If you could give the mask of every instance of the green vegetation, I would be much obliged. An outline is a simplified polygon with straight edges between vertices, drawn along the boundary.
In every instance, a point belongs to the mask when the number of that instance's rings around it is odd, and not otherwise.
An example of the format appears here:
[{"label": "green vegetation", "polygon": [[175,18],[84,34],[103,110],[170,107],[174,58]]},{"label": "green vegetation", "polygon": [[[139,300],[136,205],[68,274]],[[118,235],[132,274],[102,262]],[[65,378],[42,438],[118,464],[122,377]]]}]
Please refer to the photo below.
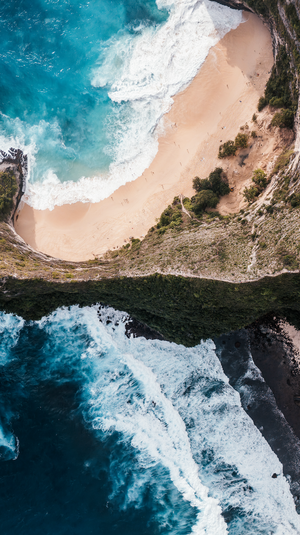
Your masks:
[{"label": "green vegetation", "polygon": [[201,179],[197,176],[193,181],[193,187],[197,193],[204,190],[211,190],[218,196],[222,196],[227,195],[230,191],[228,184],[227,178],[222,168],[217,167],[214,171],[210,173],[209,177],[206,179]]},{"label": "green vegetation", "polygon": [[234,142],[235,141],[230,140],[224,143],[225,144],[220,145],[219,149],[218,158],[220,158],[220,159],[232,156],[236,154],[237,148]]},{"label": "green vegetation", "polygon": [[290,83],[292,80],[292,76],[290,68],[290,60],[285,47],[281,46],[278,51],[276,58],[276,61],[272,69],[271,75],[266,85],[265,93],[265,97],[268,103],[274,106],[280,101],[280,105],[275,107],[280,107],[291,108],[293,105],[293,100],[291,92]]},{"label": "green vegetation", "polygon": [[277,54],[276,61],[272,69],[271,75],[266,85],[264,96],[259,99],[258,106],[258,111],[260,111],[268,104],[276,108],[283,108],[281,111],[275,114],[272,120],[272,125],[282,128],[293,128],[294,118],[297,108],[298,91],[293,87],[293,75],[291,71],[290,59],[287,53],[286,47],[282,45]]},{"label": "green vegetation", "polygon": [[[218,158],[221,159],[235,155],[238,149],[240,149],[247,148],[248,144],[248,134],[238,133],[235,139],[235,141],[230,140],[221,145],[220,145],[219,149]],[[246,127],[241,127],[242,131],[245,128],[249,128],[247,124]]]},{"label": "green vegetation", "polygon": [[258,102],[258,110],[259,112],[267,106],[268,102],[266,98],[264,97],[260,97],[259,101]]},{"label": "green vegetation", "polygon": [[293,153],[293,150],[289,149],[284,151],[283,152],[277,159],[274,167],[272,173],[272,175],[276,174],[287,166]]},{"label": "green vegetation", "polygon": [[279,127],[282,128],[293,128],[294,120],[294,114],[292,110],[288,109],[284,109],[279,112],[275,113],[275,114],[272,119],[271,124],[273,126]]},{"label": "green vegetation", "polygon": [[227,178],[222,168],[216,168],[209,176],[207,179],[201,179],[197,176],[193,181],[193,187],[197,193],[191,200],[193,212],[199,216],[208,208],[215,208],[217,205],[221,196],[227,195],[230,191]]},{"label": "green vegetation", "polygon": [[194,213],[198,216],[199,216],[208,208],[216,208],[217,205],[219,201],[219,197],[211,190],[203,190],[198,193],[191,199],[193,204],[192,208]]},{"label": "green vegetation", "polygon": [[294,208],[298,208],[300,205],[300,193],[295,193],[291,195],[289,199],[292,207]]},{"label": "green vegetation", "polygon": [[237,149],[239,148],[246,148],[248,145],[248,138],[247,134],[238,133],[235,139],[235,147],[236,145]]},{"label": "green vegetation", "polygon": [[0,173],[0,219],[4,219],[8,215],[9,215],[13,207],[13,197],[17,191],[17,187],[16,178],[12,170],[9,169]]},{"label": "green vegetation", "polygon": [[297,12],[295,6],[292,4],[287,4],[289,5],[285,5],[285,11],[288,18],[295,32],[297,38],[300,39],[300,21],[299,21]]},{"label": "green vegetation", "polygon": [[182,221],[182,217],[181,204],[179,198],[175,197],[172,204],[167,207],[161,215],[158,223],[157,224],[157,229],[159,230],[159,234],[163,234],[168,229],[176,229],[181,225]]},{"label": "green vegetation", "polygon": [[244,192],[243,193],[245,199],[250,203],[252,203],[262,192],[265,189],[268,182],[266,173],[261,169],[256,169],[253,174],[252,180],[254,184],[248,188],[245,188]]},{"label": "green vegetation", "polygon": [[[37,320],[61,306],[69,306],[75,304],[86,306],[99,302],[127,312],[137,319],[163,334],[166,339],[189,346],[197,345],[200,340],[246,326],[263,315],[270,312],[289,317],[300,318],[300,274],[285,274],[275,278],[269,277],[249,283],[237,284],[205,279],[157,275],[137,278],[124,277],[95,281],[78,282],[74,281],[62,283],[56,282],[49,283],[44,280],[18,280],[10,278],[4,283],[4,291],[0,295],[0,309],[18,314],[27,319]],[[224,254],[222,244],[219,244],[219,256]],[[287,258],[285,262],[293,261]]]}]

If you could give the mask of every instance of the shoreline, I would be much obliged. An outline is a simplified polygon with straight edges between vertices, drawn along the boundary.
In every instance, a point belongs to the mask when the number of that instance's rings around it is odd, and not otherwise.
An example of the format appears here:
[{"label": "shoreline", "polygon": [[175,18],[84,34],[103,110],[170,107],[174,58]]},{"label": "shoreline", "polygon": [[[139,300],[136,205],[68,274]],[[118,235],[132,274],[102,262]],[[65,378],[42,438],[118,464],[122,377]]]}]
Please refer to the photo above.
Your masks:
[{"label": "shoreline", "polygon": [[[270,314],[243,329],[224,334],[214,340],[216,347],[216,352],[231,385],[240,395],[242,407],[262,434],[283,465],[283,474],[287,477],[298,514],[300,510],[300,430],[297,422],[300,408],[294,404],[293,390],[297,390],[298,376],[291,375],[290,363],[299,352],[295,346],[295,342],[285,331],[292,330],[293,336],[299,339],[300,333],[293,326]],[[295,383],[293,388],[287,376]],[[275,473],[272,477],[276,478],[280,475]]]},{"label": "shoreline", "polygon": [[15,224],[15,231],[34,249],[54,257],[69,261],[84,261],[100,256],[108,250],[122,247],[131,237],[142,238],[175,196],[181,194],[189,197],[193,194],[192,179],[197,175],[204,177],[221,163],[217,158],[219,142],[234,138],[242,124],[251,119],[268,78],[268,73],[273,63],[271,35],[268,30],[256,15],[247,13],[243,15],[247,20],[231,31],[211,50],[198,74],[187,88],[175,96],[172,108],[164,119],[165,133],[159,140],[158,153],[149,168],[137,179],[120,187],[112,196],[99,203],[77,203],[43,211],[35,210],[23,202]]}]

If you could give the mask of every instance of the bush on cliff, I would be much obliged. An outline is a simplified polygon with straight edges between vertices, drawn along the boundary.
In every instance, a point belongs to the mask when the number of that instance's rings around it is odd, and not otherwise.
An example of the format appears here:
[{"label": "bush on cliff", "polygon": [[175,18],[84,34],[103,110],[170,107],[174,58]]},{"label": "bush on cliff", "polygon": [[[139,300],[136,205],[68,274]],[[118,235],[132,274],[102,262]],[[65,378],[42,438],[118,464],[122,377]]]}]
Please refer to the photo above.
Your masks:
[{"label": "bush on cliff", "polygon": [[247,134],[238,133],[235,139],[235,146],[238,148],[246,148],[248,145],[248,138]]},{"label": "bush on cliff", "polygon": [[259,101],[258,102],[258,110],[259,112],[267,106],[268,102],[266,98],[264,97],[260,97]]},{"label": "bush on cliff", "polygon": [[161,215],[158,223],[157,224],[157,229],[159,229],[159,233],[162,234],[169,228],[179,227],[182,222],[182,213],[180,207],[180,203],[178,204],[175,197],[173,204],[168,206]]},{"label": "bush on cliff", "polygon": [[218,197],[222,196],[227,195],[230,191],[228,184],[227,178],[222,168],[217,168],[213,171],[212,171],[207,179],[201,179],[197,176],[193,181],[193,187],[197,193],[198,192],[206,190],[210,190],[214,192]]},{"label": "bush on cliff", "polygon": [[274,116],[274,126],[293,128],[294,117],[297,107],[298,98],[297,91],[293,84],[293,76],[291,70],[290,59],[283,44],[279,49],[276,57],[276,61],[272,69],[271,75],[266,85],[264,96],[259,99],[258,106],[258,111],[260,111],[268,104],[276,108],[286,108]]},{"label": "bush on cliff", "polygon": [[208,208],[215,208],[219,201],[220,197],[227,195],[230,191],[227,178],[222,168],[219,167],[210,173],[209,177],[205,179],[201,179],[197,176],[193,181],[193,186],[197,194],[191,199],[192,205],[192,210],[196,215],[200,215]]},{"label": "bush on cliff", "polygon": [[200,215],[208,208],[215,208],[217,205],[219,201],[219,197],[211,190],[203,190],[198,193],[191,199],[193,204],[193,210],[196,215]]},{"label": "bush on cliff", "polygon": [[271,124],[273,126],[275,126],[281,128],[293,128],[294,120],[294,114],[292,110],[288,109],[284,109],[279,112],[275,113],[275,114],[272,119]]},{"label": "bush on cliff", "polygon": [[237,148],[234,142],[235,141],[230,140],[224,143],[225,144],[220,145],[219,149],[218,158],[222,159],[236,154]]},{"label": "bush on cliff", "polygon": [[266,173],[261,169],[256,169],[253,174],[252,180],[254,184],[244,190],[243,194],[245,199],[250,203],[252,203],[260,194],[266,188],[268,181]]},{"label": "bush on cliff", "polygon": [[12,170],[9,169],[0,173],[0,219],[2,219],[9,214],[13,207],[13,198],[17,190],[17,185],[15,176]]}]

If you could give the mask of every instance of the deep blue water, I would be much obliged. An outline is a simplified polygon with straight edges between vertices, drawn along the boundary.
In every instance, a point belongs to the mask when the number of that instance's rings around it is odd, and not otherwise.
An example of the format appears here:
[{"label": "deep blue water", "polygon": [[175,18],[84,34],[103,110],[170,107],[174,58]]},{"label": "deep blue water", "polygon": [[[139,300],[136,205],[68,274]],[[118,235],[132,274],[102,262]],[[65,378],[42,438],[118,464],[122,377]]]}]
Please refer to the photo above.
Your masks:
[{"label": "deep blue water", "polygon": [[[211,341],[191,349],[166,342],[126,338],[124,322],[127,315],[103,308],[100,323],[96,308],[60,310],[39,322],[25,323],[21,318],[0,314],[0,522],[2,535],[75,534],[190,534],[299,534],[300,525],[288,484],[282,473],[281,464],[251,420],[242,409],[239,396],[227,381]],[[279,478],[271,478],[275,471]]]}]

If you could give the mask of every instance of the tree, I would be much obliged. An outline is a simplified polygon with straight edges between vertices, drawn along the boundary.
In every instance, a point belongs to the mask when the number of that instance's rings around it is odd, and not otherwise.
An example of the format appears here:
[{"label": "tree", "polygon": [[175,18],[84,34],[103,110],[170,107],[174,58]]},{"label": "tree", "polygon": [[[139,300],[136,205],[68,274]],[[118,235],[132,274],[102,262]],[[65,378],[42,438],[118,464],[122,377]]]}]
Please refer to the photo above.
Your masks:
[{"label": "tree", "polygon": [[235,139],[235,146],[238,148],[246,148],[248,144],[248,138],[247,134],[238,133]]},{"label": "tree", "polygon": [[192,198],[193,207],[193,211],[198,215],[199,215],[208,208],[215,208],[219,202],[219,198],[213,191],[209,190],[203,190],[196,194],[197,195]]},{"label": "tree", "polygon": [[275,113],[275,114],[272,119],[271,124],[273,126],[275,126],[281,128],[293,128],[294,122],[294,114],[292,110],[288,109],[284,109],[279,112]]},{"label": "tree", "polygon": [[260,190],[266,189],[265,188],[266,186],[268,181],[267,180],[267,176],[265,172],[261,169],[260,168],[255,170],[254,169],[252,180]]},{"label": "tree", "polygon": [[211,189],[210,183],[208,179],[200,179],[199,177],[195,177],[193,181],[193,189],[197,192],[201,192],[199,191]]},{"label": "tree", "polygon": [[204,179],[200,179],[199,177],[195,177],[193,181],[193,188],[198,192],[206,190],[210,190],[220,197],[226,195],[230,192],[230,187],[229,189],[227,178],[222,168],[219,167],[210,173],[208,178]]},{"label": "tree", "polygon": [[235,145],[234,141],[230,140],[224,143],[225,144],[220,145],[219,149],[218,158],[222,159],[236,154],[237,148]]},{"label": "tree", "polygon": [[243,194],[245,198],[249,203],[253,202],[255,198],[259,196],[260,194],[265,188],[268,182],[267,176],[265,172],[261,169],[260,168],[255,170],[254,169],[252,180],[254,184],[244,190]]}]

